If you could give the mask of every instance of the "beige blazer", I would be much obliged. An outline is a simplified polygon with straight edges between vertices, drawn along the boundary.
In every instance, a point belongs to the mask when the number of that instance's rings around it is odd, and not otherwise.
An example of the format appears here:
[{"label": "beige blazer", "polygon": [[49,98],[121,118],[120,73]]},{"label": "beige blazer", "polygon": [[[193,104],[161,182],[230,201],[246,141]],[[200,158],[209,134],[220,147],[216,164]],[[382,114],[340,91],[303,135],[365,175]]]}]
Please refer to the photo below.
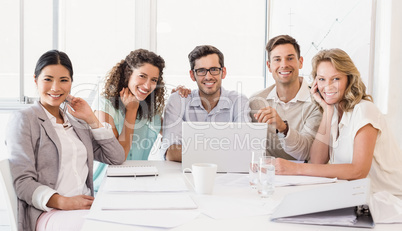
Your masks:
[{"label": "beige blazer", "polygon": [[[6,132],[6,144],[10,153],[10,166],[16,192],[19,199],[18,204],[18,230],[35,230],[36,222],[38,218],[43,211],[36,209],[32,204],[32,196],[37,187],[44,185],[54,189],[57,181],[60,163],[59,152],[61,145],[57,134],[51,122],[47,116],[44,110],[37,101],[33,106],[17,112],[11,116]],[[87,162],[89,170],[86,183],[93,195],[93,159],[109,164],[120,164],[125,161],[125,157],[123,148],[115,138],[101,140],[95,141],[88,125],[84,122],[67,115],[74,130],[87,149],[88,160]]]}]

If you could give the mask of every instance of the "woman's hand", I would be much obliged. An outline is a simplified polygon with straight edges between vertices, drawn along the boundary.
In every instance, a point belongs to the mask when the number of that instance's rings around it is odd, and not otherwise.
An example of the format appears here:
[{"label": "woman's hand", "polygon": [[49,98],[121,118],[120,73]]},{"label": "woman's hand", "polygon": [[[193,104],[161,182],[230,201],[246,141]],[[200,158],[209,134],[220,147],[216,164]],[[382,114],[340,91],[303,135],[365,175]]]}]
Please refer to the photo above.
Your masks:
[{"label": "woman's hand", "polygon": [[69,113],[75,117],[79,119],[83,119],[83,120],[91,114],[93,114],[92,111],[92,110],[86,101],[81,98],[72,96],[73,95],[68,95],[66,99],[67,101]]},{"label": "woman's hand", "polygon": [[275,174],[282,175],[298,175],[297,172],[298,163],[293,162],[280,158],[276,158],[275,163]]},{"label": "woman's hand", "polygon": [[328,108],[333,108],[333,105],[330,105],[326,103],[326,102],[319,91],[317,83],[317,79],[315,78],[312,84],[312,86],[310,90],[310,92],[316,102],[318,102],[325,112]]},{"label": "woman's hand", "polygon": [[178,92],[179,95],[183,98],[187,98],[188,95],[191,94],[191,89],[186,88],[185,86],[180,85],[178,86],[174,89],[172,89],[171,93]]},{"label": "woman's hand", "polygon": [[94,197],[86,195],[79,195],[72,197],[65,197],[58,194],[54,194],[49,200],[47,204],[47,207],[54,208],[62,210],[77,210],[90,209],[92,204],[94,200]]},{"label": "woman's hand", "polygon": [[79,119],[83,120],[93,128],[95,128],[104,127],[100,123],[96,116],[94,114],[91,108],[87,102],[84,99],[70,95],[68,95],[66,99],[68,103],[68,110],[71,115]]},{"label": "woman's hand", "polygon": [[122,101],[127,111],[128,110],[138,110],[139,106],[139,101],[134,95],[129,88],[123,88],[120,92],[121,101]]}]

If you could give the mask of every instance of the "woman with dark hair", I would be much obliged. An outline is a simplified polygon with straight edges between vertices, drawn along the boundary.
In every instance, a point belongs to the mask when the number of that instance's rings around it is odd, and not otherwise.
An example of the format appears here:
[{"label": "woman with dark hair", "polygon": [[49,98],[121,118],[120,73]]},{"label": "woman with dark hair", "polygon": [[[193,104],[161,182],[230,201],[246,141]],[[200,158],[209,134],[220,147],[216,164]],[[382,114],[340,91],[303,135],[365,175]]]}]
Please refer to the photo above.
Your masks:
[{"label": "woman with dark hair", "polygon": [[[165,102],[165,84],[163,80],[163,70],[165,66],[164,59],[153,52],[143,49],[137,49],[129,53],[126,58],[115,65],[107,75],[103,93],[99,98],[94,101],[92,107],[101,122],[105,122],[111,125],[115,136],[125,151],[126,160],[147,160],[154,143],[161,130],[162,122],[162,114]],[[106,170],[107,165],[100,163],[95,163],[94,178],[95,190],[97,190],[101,182]]]},{"label": "woman with dark hair", "polygon": [[[93,159],[110,164],[120,164],[124,162],[124,151],[113,135],[111,128],[105,128],[96,117],[87,103],[82,99],[69,95],[73,79],[73,69],[70,59],[65,53],[55,50],[51,50],[42,55],[38,60],[35,70],[34,79],[39,95],[39,102],[28,108],[17,112],[12,116],[7,129],[6,143],[10,153],[10,167],[15,189],[18,197],[18,230],[45,230],[62,228],[73,230],[79,230],[92,203],[94,194],[92,177]],[[68,111],[72,116],[60,109],[61,103],[68,101]]]},{"label": "woman with dark hair", "polygon": [[386,191],[402,199],[402,156],[399,148],[387,125],[384,117],[372,101],[371,95],[366,94],[366,88],[355,65],[347,53],[340,49],[332,49],[319,51],[312,60],[312,75],[314,79],[311,89],[311,93],[323,112],[323,118],[310,151],[310,164],[297,164],[279,158],[276,165],[276,174],[285,174],[319,176],[351,180],[370,177],[372,192]]}]

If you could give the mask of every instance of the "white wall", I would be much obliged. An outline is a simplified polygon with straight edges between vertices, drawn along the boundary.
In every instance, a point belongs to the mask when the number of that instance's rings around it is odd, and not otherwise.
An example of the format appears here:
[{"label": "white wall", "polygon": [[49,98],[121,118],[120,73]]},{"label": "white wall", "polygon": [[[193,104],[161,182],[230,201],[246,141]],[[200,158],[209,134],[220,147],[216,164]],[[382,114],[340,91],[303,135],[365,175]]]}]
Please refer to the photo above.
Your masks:
[{"label": "white wall", "polygon": [[402,62],[402,15],[400,11],[402,8],[402,1],[398,0],[377,0],[377,14],[376,37],[375,59],[374,70],[373,93],[374,102],[386,116],[388,125],[391,128],[401,148],[402,146],[402,136],[400,135],[402,131],[402,122],[400,118],[402,118],[402,92],[400,89],[402,85],[402,76],[401,72]]},{"label": "white wall", "polygon": [[7,148],[5,144],[5,131],[10,114],[9,111],[0,111],[0,160],[8,158],[8,153]]}]

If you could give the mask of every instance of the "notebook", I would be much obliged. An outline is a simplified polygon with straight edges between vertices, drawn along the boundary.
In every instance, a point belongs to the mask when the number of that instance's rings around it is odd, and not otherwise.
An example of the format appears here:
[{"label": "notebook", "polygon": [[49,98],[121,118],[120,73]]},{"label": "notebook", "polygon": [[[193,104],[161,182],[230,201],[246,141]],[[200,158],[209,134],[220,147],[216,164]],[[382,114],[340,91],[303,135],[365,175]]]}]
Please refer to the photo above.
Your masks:
[{"label": "notebook", "polygon": [[267,131],[268,125],[264,123],[244,123],[222,122],[182,122],[182,168],[191,168],[192,163],[213,163],[218,165],[217,172],[227,172],[248,173],[249,165],[251,158],[252,151],[265,151],[267,139]]},{"label": "notebook", "polygon": [[155,166],[149,165],[138,166],[120,165],[109,165],[107,171],[107,176],[109,177],[124,176],[157,176],[158,174],[158,170]]}]

